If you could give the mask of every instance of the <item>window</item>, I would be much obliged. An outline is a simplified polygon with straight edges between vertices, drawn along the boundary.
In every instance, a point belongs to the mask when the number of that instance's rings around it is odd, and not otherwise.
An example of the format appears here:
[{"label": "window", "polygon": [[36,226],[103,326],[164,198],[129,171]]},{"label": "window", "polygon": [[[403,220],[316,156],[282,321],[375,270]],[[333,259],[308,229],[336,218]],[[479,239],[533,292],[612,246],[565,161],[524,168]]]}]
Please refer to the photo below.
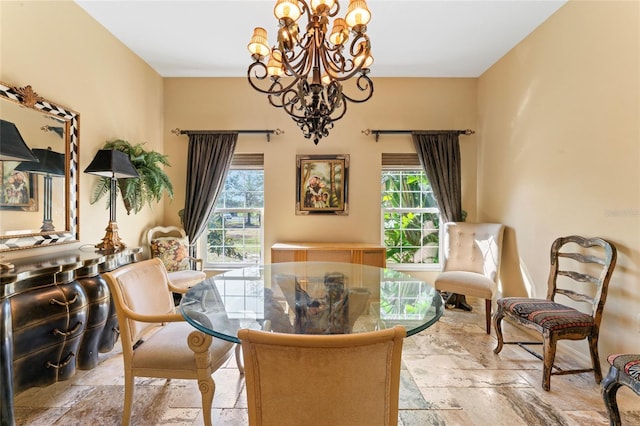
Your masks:
[{"label": "window", "polygon": [[263,255],[263,217],[264,195],[264,181],[263,154],[236,154],[233,159],[231,167],[226,178],[223,190],[218,199],[215,209],[209,218],[206,230],[200,241],[205,267],[215,269],[241,267],[262,263]]},{"label": "window", "polygon": [[250,327],[255,320],[260,320],[264,319],[265,297],[263,291],[256,291],[256,284],[264,280],[261,268],[258,266],[249,268],[238,269],[216,277],[215,284],[219,294],[221,301],[224,305],[227,316],[230,320],[236,320],[244,323],[246,327]]},{"label": "window", "polygon": [[427,177],[420,165],[416,155],[400,154],[383,154],[382,187],[382,238],[387,251],[387,267],[391,268],[401,266],[406,269],[440,269],[440,245],[441,237],[440,226],[441,220],[431,186]]}]

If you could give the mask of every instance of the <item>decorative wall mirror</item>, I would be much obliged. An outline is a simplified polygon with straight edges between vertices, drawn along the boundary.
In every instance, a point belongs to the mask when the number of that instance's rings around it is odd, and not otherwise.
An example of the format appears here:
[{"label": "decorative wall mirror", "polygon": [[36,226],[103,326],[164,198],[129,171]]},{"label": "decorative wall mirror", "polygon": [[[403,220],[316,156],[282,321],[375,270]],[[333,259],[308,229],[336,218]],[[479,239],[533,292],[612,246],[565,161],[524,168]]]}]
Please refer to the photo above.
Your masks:
[{"label": "decorative wall mirror", "polygon": [[79,238],[78,221],[78,168],[79,114],[41,97],[28,86],[19,88],[0,82],[0,118],[2,132],[0,136],[0,252],[77,242]]}]

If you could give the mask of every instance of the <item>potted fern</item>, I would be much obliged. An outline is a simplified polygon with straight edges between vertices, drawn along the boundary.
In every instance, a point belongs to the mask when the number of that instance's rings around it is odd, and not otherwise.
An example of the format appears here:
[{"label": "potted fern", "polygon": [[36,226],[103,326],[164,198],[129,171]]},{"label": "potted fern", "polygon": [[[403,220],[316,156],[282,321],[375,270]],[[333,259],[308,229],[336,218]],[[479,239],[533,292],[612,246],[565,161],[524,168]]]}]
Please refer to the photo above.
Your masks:
[{"label": "potted fern", "polygon": [[[173,189],[171,181],[161,166],[170,166],[167,156],[154,151],[146,151],[141,143],[133,145],[127,141],[118,139],[105,143],[104,149],[115,149],[128,154],[133,165],[140,177],[127,179],[118,179],[118,190],[122,196],[127,213],[137,213],[147,204],[160,201],[165,192],[173,200]],[[90,201],[92,205],[110,192],[110,178],[101,178],[94,190]],[[106,207],[109,207],[109,196]]]}]

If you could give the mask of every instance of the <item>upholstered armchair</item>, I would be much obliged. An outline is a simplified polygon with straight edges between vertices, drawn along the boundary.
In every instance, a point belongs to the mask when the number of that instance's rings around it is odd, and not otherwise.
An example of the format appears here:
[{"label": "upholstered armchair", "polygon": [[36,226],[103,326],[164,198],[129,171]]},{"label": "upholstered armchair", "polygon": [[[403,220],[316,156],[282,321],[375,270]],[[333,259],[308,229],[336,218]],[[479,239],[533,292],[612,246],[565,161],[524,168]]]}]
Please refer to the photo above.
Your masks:
[{"label": "upholstered armchair", "polygon": [[180,314],[176,313],[171,292],[175,290],[172,286],[161,259],[154,258],[121,267],[104,275],[110,290],[116,309],[121,335],[124,366],[125,386],[122,424],[128,426],[131,419],[135,377],[143,377],[189,379],[197,379],[202,398],[202,406],[205,425],[211,425],[211,412],[215,386],[212,374],[227,361],[234,349],[234,344],[202,333],[186,322]]},{"label": "upholstered armchair", "polygon": [[184,293],[191,287],[206,278],[206,274],[202,270],[202,260],[189,256],[189,241],[184,230],[175,226],[169,226],[165,227],[159,226],[148,230],[147,235],[147,240],[151,257],[153,257],[161,259],[167,271],[170,280],[177,293]]},{"label": "upholstered armchair", "polygon": [[475,297],[485,299],[486,333],[490,335],[491,325],[492,301],[496,290],[499,273],[504,226],[500,224],[488,223],[449,222],[445,224],[444,241],[443,272],[436,277],[434,285],[438,291]]}]

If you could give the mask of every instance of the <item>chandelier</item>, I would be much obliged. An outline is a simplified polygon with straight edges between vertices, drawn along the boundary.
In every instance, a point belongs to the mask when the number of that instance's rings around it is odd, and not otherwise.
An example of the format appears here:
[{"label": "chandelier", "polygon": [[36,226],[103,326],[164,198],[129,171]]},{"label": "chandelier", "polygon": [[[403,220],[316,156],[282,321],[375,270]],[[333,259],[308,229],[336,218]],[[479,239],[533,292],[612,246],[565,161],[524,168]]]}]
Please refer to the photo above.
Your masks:
[{"label": "chandelier", "polygon": [[[336,121],[342,118],[347,110],[347,102],[361,103],[370,99],[373,93],[373,83],[368,76],[370,66],[373,62],[369,37],[366,33],[366,26],[371,16],[365,0],[350,0],[345,18],[336,18],[340,8],[338,0],[277,0],[274,11],[279,23],[277,44],[269,49],[266,30],[259,27],[255,29],[248,48],[254,61],[248,68],[248,81],[254,89],[267,95],[270,104],[287,112],[301,129],[305,138],[312,138],[316,146],[322,137],[326,137]],[[360,96],[350,96],[344,92],[342,83],[356,76],[352,89]],[[306,13],[308,21],[305,32],[299,32],[298,19]],[[331,33],[327,32],[330,18],[334,18]]]}]

